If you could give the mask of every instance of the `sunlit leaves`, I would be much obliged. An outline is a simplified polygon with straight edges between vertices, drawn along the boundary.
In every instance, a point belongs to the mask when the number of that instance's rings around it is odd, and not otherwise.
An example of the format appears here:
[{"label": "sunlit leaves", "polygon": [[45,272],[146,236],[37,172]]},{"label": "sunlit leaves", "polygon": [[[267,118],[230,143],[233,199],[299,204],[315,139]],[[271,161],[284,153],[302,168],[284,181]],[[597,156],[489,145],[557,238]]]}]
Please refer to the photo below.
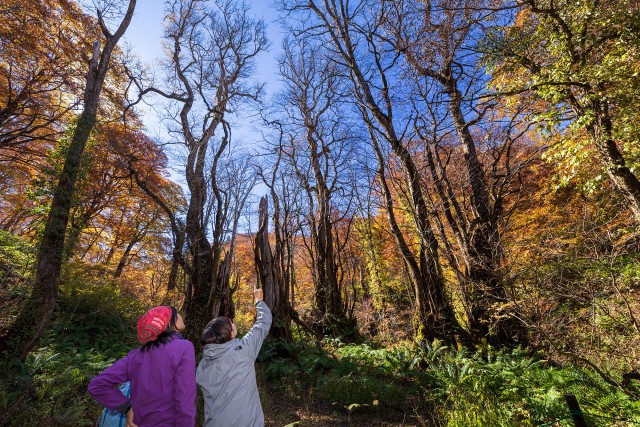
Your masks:
[{"label": "sunlit leaves", "polygon": [[[493,86],[498,93],[517,94],[513,102],[521,96],[538,96],[542,105],[547,102],[547,107],[540,110],[538,119],[547,125],[541,129],[555,135],[551,138],[546,158],[560,167],[560,185],[573,181],[592,191],[598,187],[605,169],[601,166],[614,167],[603,153],[603,139],[612,138],[630,170],[635,170],[638,157],[637,105],[640,95],[640,42],[638,18],[640,12],[636,2],[626,1],[584,2],[533,0],[524,2],[511,25],[494,28],[487,33],[485,61],[494,75]],[[612,122],[612,130],[607,130],[607,122]]]}]

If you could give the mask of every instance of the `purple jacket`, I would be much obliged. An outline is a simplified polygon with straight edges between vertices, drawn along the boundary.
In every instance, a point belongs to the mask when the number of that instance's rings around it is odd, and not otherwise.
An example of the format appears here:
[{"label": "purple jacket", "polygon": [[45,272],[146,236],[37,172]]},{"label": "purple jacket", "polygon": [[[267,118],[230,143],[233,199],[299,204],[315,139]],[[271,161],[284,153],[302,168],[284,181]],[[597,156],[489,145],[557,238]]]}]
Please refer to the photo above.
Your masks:
[{"label": "purple jacket", "polygon": [[176,335],[164,345],[142,352],[138,349],[130,351],[128,355],[116,362],[93,379],[88,386],[89,393],[101,404],[110,409],[122,410],[128,406],[129,399],[122,394],[117,387],[121,383],[130,381],[130,403],[134,413],[134,422],[140,427],[194,427],[196,408],[195,355],[193,343]]}]

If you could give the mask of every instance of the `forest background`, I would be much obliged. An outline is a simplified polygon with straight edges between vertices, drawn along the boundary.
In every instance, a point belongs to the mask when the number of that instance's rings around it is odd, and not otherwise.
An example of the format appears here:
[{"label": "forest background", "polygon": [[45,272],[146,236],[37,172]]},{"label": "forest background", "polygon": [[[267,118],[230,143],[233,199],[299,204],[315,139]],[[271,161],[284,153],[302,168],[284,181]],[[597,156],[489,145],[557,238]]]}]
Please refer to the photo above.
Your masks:
[{"label": "forest background", "polygon": [[[278,1],[271,5],[282,35],[275,70],[258,69],[270,46],[266,24],[244,0],[170,0],[164,3],[163,56],[150,68],[122,40],[137,9],[136,0],[5,0],[0,6],[0,342],[0,422],[4,425],[94,425],[101,409],[85,392],[88,380],[135,346],[135,321],[148,308],[162,304],[176,305],[186,318],[186,336],[199,348],[198,335],[208,321],[218,315],[230,316],[244,332],[253,324],[253,288],[260,287],[274,313],[274,324],[257,366],[267,425],[425,425],[472,426],[570,425],[563,394],[576,394],[591,425],[634,425],[640,422],[640,206],[638,110],[640,98],[640,5],[637,1],[469,0]],[[268,93],[259,76],[279,81],[278,92]]]}]

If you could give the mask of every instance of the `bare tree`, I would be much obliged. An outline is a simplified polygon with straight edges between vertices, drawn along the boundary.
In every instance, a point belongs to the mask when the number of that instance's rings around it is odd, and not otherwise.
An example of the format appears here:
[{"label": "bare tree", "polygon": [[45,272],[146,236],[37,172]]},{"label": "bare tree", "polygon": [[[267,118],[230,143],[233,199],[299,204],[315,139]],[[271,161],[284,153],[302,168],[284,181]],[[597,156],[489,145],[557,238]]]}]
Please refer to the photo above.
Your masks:
[{"label": "bare tree", "polygon": [[[264,119],[266,127],[275,129],[275,135],[270,135],[266,139],[270,144],[272,155],[265,156],[261,165],[257,165],[258,173],[263,182],[267,186],[273,205],[272,213],[273,217],[273,250],[269,237],[268,214],[269,216],[268,201],[263,197],[259,207],[259,228],[256,234],[255,248],[255,260],[260,284],[264,290],[265,300],[273,312],[274,320],[270,333],[271,337],[291,340],[292,336],[291,325],[292,321],[305,331],[319,339],[322,335],[302,320],[296,310],[296,267],[295,260],[301,228],[300,217],[301,205],[300,201],[304,192],[298,184],[297,178],[284,159],[284,124],[279,121],[269,121]],[[268,165],[269,171],[264,171]],[[272,160],[272,164],[266,164]]]},{"label": "bare tree", "polygon": [[[442,205],[446,224],[454,235],[463,261],[463,268],[457,268],[451,248],[446,246],[451,265],[457,270],[470,332],[476,340],[486,337],[495,342],[507,344],[523,338],[521,325],[510,313],[499,310],[499,306],[506,307],[511,299],[501,275],[503,256],[499,226],[505,216],[504,207],[506,190],[520,169],[510,169],[511,146],[517,138],[499,139],[498,147],[486,143],[491,132],[481,126],[499,104],[495,99],[481,96],[486,93],[487,74],[481,64],[478,43],[482,36],[483,26],[491,23],[494,11],[488,6],[473,2],[444,0],[426,3],[412,0],[393,0],[388,3],[388,33],[394,34],[390,42],[405,58],[410,72],[416,76],[416,92],[421,100],[420,107],[415,108],[415,131],[424,145],[426,161],[436,193]],[[452,142],[448,160],[456,157],[461,151],[465,172],[459,185],[470,194],[468,206],[463,206],[454,190],[441,156],[443,145],[438,143],[444,138]],[[507,170],[497,170],[496,165],[501,163],[507,165]],[[385,32],[380,32],[380,41],[389,40]],[[482,155],[495,157],[483,164]],[[428,130],[425,126],[426,122],[432,126]]]},{"label": "bare tree", "polygon": [[347,316],[344,296],[341,291],[341,273],[339,263],[340,241],[336,239],[334,224],[350,212],[340,210],[340,204],[348,204],[353,192],[347,181],[346,173],[352,156],[351,147],[352,140],[345,121],[341,120],[337,71],[333,62],[323,56],[322,48],[303,42],[296,44],[286,41],[284,45],[284,54],[280,62],[280,72],[284,79],[285,89],[282,100],[286,101],[285,142],[283,154],[306,194],[308,211],[305,216],[309,238],[308,250],[312,264],[315,292],[315,307],[317,311],[317,325],[323,333],[333,336],[356,335],[353,319]]},{"label": "bare tree", "polygon": [[[292,13],[302,13],[306,21],[294,30],[302,37],[317,36],[331,47],[350,79],[354,99],[366,124],[379,164],[378,172],[384,189],[384,199],[391,228],[410,275],[416,301],[415,323],[416,327],[416,337],[419,341],[436,338],[448,342],[455,342],[457,337],[464,337],[465,333],[458,323],[447,294],[438,259],[438,245],[429,216],[430,211],[426,190],[420,184],[420,175],[414,158],[405,141],[405,130],[398,128],[391,75],[399,55],[381,50],[378,35],[387,18],[382,7],[365,1],[352,2],[340,1],[283,1],[282,7]],[[395,217],[393,196],[385,180],[386,159],[381,144],[388,144],[399,160],[409,193],[413,218],[417,232],[419,242],[415,254],[402,232]],[[314,17],[313,23],[307,22]]]},{"label": "bare tree", "polygon": [[230,286],[230,278],[232,271],[232,263],[235,253],[236,239],[241,215],[257,179],[254,168],[248,155],[235,155],[224,159],[224,163],[218,166],[220,170],[211,170],[212,189],[214,189],[215,203],[212,199],[212,205],[215,210],[212,221],[213,237],[212,245],[215,260],[221,260],[214,264],[214,280],[215,288],[211,294],[209,304],[214,315],[222,315],[234,319],[235,313],[232,297],[233,293],[237,290],[237,286]]},{"label": "bare tree", "polygon": [[167,26],[165,37],[170,57],[167,62],[167,78],[163,87],[152,85],[146,88],[138,78],[134,79],[140,90],[140,97],[150,93],[156,94],[168,101],[170,118],[177,125],[169,130],[184,147],[186,153],[185,178],[190,193],[184,228],[188,250],[186,269],[189,278],[185,297],[186,321],[194,339],[210,318],[224,312],[229,314],[228,276],[232,253],[227,247],[228,230],[224,227],[229,221],[236,224],[242,204],[230,204],[231,193],[226,193],[220,182],[224,168],[226,152],[231,143],[231,127],[225,119],[226,114],[247,100],[257,100],[262,87],[247,87],[246,82],[252,71],[252,59],[267,47],[264,23],[249,16],[249,7],[245,1],[217,0],[210,4],[201,0],[172,0],[168,5]]}]

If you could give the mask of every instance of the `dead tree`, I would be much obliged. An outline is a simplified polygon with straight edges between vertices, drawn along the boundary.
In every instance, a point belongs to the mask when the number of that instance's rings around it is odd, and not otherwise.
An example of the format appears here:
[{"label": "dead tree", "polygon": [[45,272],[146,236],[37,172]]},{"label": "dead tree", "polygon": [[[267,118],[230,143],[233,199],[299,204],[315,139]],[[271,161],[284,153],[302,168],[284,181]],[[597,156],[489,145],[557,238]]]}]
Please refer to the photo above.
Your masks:
[{"label": "dead tree", "polygon": [[[414,222],[419,242],[415,251],[410,246],[395,218],[393,196],[386,185],[384,198],[391,229],[409,273],[414,292],[416,337],[418,341],[438,339],[451,343],[460,338],[465,339],[465,331],[460,327],[446,291],[438,256],[439,247],[429,215],[430,209],[425,189],[421,185],[419,172],[413,155],[409,149],[402,130],[398,130],[394,116],[393,89],[390,84],[390,72],[397,61],[398,55],[387,56],[388,52],[383,50],[376,36],[386,18],[379,9],[364,1],[354,2],[321,0],[304,2],[293,0],[283,2],[285,9],[292,13],[306,13],[303,23],[295,30],[304,37],[317,36],[334,50],[349,79],[355,104],[359,107],[362,117],[368,129],[372,144],[379,162],[379,173],[384,174],[386,163],[381,144],[388,144],[400,162],[411,202],[412,218]],[[313,25],[308,22],[314,17]]]},{"label": "dead tree", "polygon": [[250,19],[247,3],[228,0],[217,0],[211,5],[201,0],[174,0],[169,3],[168,22],[165,37],[169,45],[170,56],[168,60],[165,86],[146,85],[138,79],[134,79],[142,97],[150,93],[158,95],[169,101],[170,118],[177,126],[170,130],[184,146],[186,154],[185,179],[190,193],[184,229],[188,255],[186,260],[188,279],[185,301],[187,329],[195,341],[205,324],[220,313],[222,301],[230,296],[227,292],[230,255],[225,259],[228,250],[227,241],[229,230],[224,227],[236,217],[230,209],[241,209],[240,205],[230,205],[222,194],[225,190],[218,185],[221,170],[231,143],[230,127],[224,116],[241,103],[250,100],[257,100],[261,87],[248,87],[246,83],[254,57],[266,48],[267,44],[263,22]]},{"label": "dead tree", "polygon": [[260,285],[264,293],[264,300],[271,309],[274,317],[272,326],[270,332],[270,337],[282,339],[289,341],[292,339],[290,324],[293,311],[289,303],[289,296],[284,285],[283,273],[278,262],[279,254],[273,255],[269,241],[268,212],[268,198],[265,196],[261,198],[259,206],[259,220],[255,243],[255,261]]}]

